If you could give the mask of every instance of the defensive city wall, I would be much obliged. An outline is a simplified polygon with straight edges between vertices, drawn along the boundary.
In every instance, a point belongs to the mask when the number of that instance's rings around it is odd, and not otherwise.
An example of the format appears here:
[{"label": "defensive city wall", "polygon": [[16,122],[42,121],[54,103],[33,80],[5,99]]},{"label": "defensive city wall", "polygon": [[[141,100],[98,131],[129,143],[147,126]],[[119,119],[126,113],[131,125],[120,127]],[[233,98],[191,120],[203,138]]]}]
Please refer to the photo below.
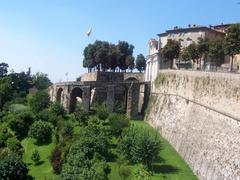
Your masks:
[{"label": "defensive city wall", "polygon": [[218,180],[225,179],[240,179],[240,75],[224,73],[216,73],[189,71],[182,71],[162,70],[156,79],[155,86],[149,101],[149,106],[147,110],[145,119],[162,134],[185,160],[200,179]]}]

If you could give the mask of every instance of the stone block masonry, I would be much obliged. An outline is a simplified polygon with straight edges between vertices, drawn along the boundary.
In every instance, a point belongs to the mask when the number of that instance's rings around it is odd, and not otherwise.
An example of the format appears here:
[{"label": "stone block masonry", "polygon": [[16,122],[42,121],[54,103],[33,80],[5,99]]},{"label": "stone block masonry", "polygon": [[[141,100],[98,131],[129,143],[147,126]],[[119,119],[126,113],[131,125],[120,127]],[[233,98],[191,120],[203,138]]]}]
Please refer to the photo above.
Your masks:
[{"label": "stone block masonry", "polygon": [[151,101],[146,119],[149,123],[159,131],[172,145],[191,167],[196,175],[201,179],[207,180],[232,179],[240,180],[240,98],[240,75],[219,73],[212,73],[188,71],[175,71],[168,70],[161,71],[158,83],[155,90],[152,94]]}]

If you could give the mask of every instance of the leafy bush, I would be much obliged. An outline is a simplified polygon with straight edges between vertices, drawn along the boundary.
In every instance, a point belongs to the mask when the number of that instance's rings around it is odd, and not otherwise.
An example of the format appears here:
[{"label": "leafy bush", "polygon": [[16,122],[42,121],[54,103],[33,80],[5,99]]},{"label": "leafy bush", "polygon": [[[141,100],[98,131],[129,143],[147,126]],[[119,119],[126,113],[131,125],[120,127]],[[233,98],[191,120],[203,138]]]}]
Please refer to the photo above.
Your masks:
[{"label": "leafy bush", "polygon": [[135,169],[134,174],[134,176],[136,180],[151,180],[152,178],[152,173],[145,167],[141,164]]},{"label": "leafy bush", "polygon": [[29,104],[32,110],[36,113],[37,113],[48,107],[50,103],[50,101],[48,93],[44,91],[39,91],[31,97],[29,97],[28,102],[29,100]]},{"label": "leafy bush", "polygon": [[126,179],[131,176],[131,169],[129,167],[125,166],[120,166],[119,169],[119,175],[121,178],[122,179]]},{"label": "leafy bush", "polygon": [[34,74],[32,77],[33,82],[35,86],[38,90],[43,90],[47,88],[52,84],[49,78],[48,79],[48,75],[43,73],[37,72],[39,73]]},{"label": "leafy bush", "polygon": [[104,180],[108,179],[108,174],[109,174],[111,170],[108,164],[104,161],[96,161],[98,162],[94,162],[91,168],[93,173],[93,178],[91,179],[100,180]]},{"label": "leafy bush", "polygon": [[55,115],[64,117],[66,115],[66,111],[64,107],[59,103],[57,102],[53,102],[55,103],[51,104],[50,108],[51,112],[53,112]]},{"label": "leafy bush", "polygon": [[34,150],[32,153],[31,158],[32,162],[33,160],[35,164],[39,163],[40,159],[40,155],[38,151],[39,150]]},{"label": "leafy bush", "polygon": [[27,166],[23,163],[21,159],[13,155],[12,156],[8,156],[3,159],[0,160],[0,179],[4,179],[15,180],[15,179],[19,180],[23,180],[27,179],[28,175],[28,171]]},{"label": "leafy bush", "polygon": [[34,122],[31,126],[29,130],[29,136],[36,139],[37,141],[37,143],[46,143],[50,141],[51,140],[52,130],[51,124],[47,122],[41,121],[37,121],[35,122]]},{"label": "leafy bush", "polygon": [[126,128],[130,126],[130,120],[126,115],[113,113],[114,114],[110,114],[109,118],[107,119],[109,119],[109,123],[111,128],[112,134],[117,135],[115,136],[120,136],[124,128]]},{"label": "leafy bush", "polygon": [[21,139],[26,137],[27,136],[30,125],[34,122],[35,118],[34,114],[30,111],[22,111],[16,114],[10,114],[7,118],[8,123],[9,121],[9,127],[14,131],[17,138]]},{"label": "leafy bush", "polygon": [[0,127],[0,148],[3,147],[5,147],[7,143],[6,143],[8,138],[12,137],[12,135],[8,130],[6,127]]},{"label": "leafy bush", "polygon": [[74,157],[69,151],[70,155],[69,153],[67,157],[66,163],[63,164],[63,166],[61,174],[62,179],[83,179],[100,180],[104,180],[108,179],[107,177],[110,172],[110,168],[109,166],[104,160],[96,159],[89,160],[81,151],[75,152]]},{"label": "leafy bush", "polygon": [[7,143],[7,147],[13,152],[18,153],[22,153],[23,148],[20,142],[17,138],[13,137],[9,138],[8,137]]},{"label": "leafy bush", "polygon": [[109,112],[107,108],[106,104],[103,103],[103,104],[97,106],[96,109],[97,117],[102,120],[106,120],[108,118],[109,114]]},{"label": "leafy bush", "polygon": [[73,135],[74,126],[73,125],[70,121],[66,121],[68,122],[64,122],[61,127],[61,132],[60,130],[61,136],[65,139],[71,139]]},{"label": "leafy bush", "polygon": [[89,118],[88,112],[85,110],[84,109],[81,105],[82,104],[78,103],[76,105],[76,109],[74,113],[75,118],[79,123],[81,125],[87,125],[88,118]]},{"label": "leafy bush", "polygon": [[75,154],[79,151],[81,151],[87,158],[88,159],[92,159],[95,153],[97,153],[104,157],[105,156],[108,154],[109,143],[108,140],[107,136],[106,136],[102,133],[98,131],[84,130],[83,129],[80,135],[79,134],[79,139],[74,143],[73,144],[70,149],[70,154]]},{"label": "leafy bush", "polygon": [[60,148],[59,147],[55,147],[55,148],[52,152],[50,158],[51,163],[53,170],[55,174],[60,174],[61,172],[62,166],[62,162],[61,155],[62,153]]},{"label": "leafy bush", "polygon": [[160,149],[160,142],[157,136],[157,133],[153,133],[148,131],[148,130],[132,125],[125,132],[124,130],[123,136],[119,144],[121,152],[125,158],[129,160],[133,163],[141,163],[145,165],[149,168],[150,168],[152,163],[157,157],[159,153]]},{"label": "leafy bush", "polygon": [[37,119],[40,120],[52,123],[54,126],[56,125],[58,120],[59,120],[59,116],[58,118],[57,115],[49,109],[45,109],[43,110],[37,114]]}]

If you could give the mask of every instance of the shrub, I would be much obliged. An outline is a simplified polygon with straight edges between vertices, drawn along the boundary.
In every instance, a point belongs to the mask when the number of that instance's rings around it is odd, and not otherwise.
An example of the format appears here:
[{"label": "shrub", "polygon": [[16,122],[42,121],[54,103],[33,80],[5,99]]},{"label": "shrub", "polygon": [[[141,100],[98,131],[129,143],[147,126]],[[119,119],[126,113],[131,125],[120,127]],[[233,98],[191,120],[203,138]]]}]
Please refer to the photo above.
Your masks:
[{"label": "shrub", "polygon": [[115,136],[120,136],[124,128],[126,128],[130,126],[130,120],[126,115],[113,113],[109,117],[109,123],[111,128],[112,134],[117,135]]},{"label": "shrub", "polygon": [[74,156],[70,155],[70,157],[68,154],[67,158],[66,163],[63,164],[63,166],[61,174],[62,179],[83,179],[100,180],[104,180],[108,179],[108,175],[110,172],[110,168],[108,164],[103,160],[95,160],[97,159],[90,160],[80,151],[78,151]]},{"label": "shrub", "polygon": [[5,127],[1,127],[0,130],[0,148],[7,146],[6,145],[6,143],[8,138],[12,137],[12,136],[11,132],[10,134],[7,128]]},{"label": "shrub", "polygon": [[105,134],[97,131],[86,130],[82,130],[81,134],[79,135],[79,139],[71,146],[70,151],[73,154],[78,153],[76,152],[81,151],[87,158],[88,159],[92,159],[95,153],[97,153],[104,157],[107,156],[109,146],[108,137],[104,135]]},{"label": "shrub", "polygon": [[59,147],[55,147],[55,148],[52,152],[50,158],[51,163],[53,170],[55,174],[60,174],[62,167],[62,162],[61,155],[62,153]]},{"label": "shrub", "polygon": [[75,118],[79,123],[79,124],[83,125],[87,125],[88,117],[89,119],[88,112],[85,110],[84,110],[80,103],[77,103],[76,105],[76,109],[74,113]]},{"label": "shrub", "polygon": [[13,137],[9,138],[8,137],[7,143],[7,147],[13,152],[18,153],[22,153],[23,148],[20,142],[17,138]]},{"label": "shrub", "polygon": [[34,122],[31,126],[29,130],[29,136],[36,139],[37,141],[37,143],[45,143],[49,142],[50,139],[51,141],[52,129],[51,124],[47,122],[41,121],[38,121]]},{"label": "shrub", "polygon": [[121,178],[122,179],[126,179],[131,176],[131,169],[129,167],[125,166],[120,166],[119,169],[119,175]]},{"label": "shrub", "polygon": [[129,160],[133,163],[141,163],[150,168],[152,163],[157,157],[159,153],[160,149],[160,142],[158,138],[157,133],[153,133],[145,129],[132,125],[125,131],[119,145],[122,153],[125,158]]},{"label": "shrub", "polygon": [[8,116],[9,127],[14,131],[17,138],[21,139],[26,137],[27,136],[30,125],[34,122],[35,118],[32,112],[30,111],[22,111],[16,114],[12,114]]},{"label": "shrub", "polygon": [[51,112],[53,112],[55,115],[64,117],[66,115],[66,111],[64,107],[59,103],[57,102],[53,102],[55,103],[51,104],[50,108]]},{"label": "shrub", "polygon": [[74,126],[73,125],[71,122],[64,122],[62,125],[61,132],[60,130],[61,136],[65,139],[71,139],[73,135]]},{"label": "shrub", "polygon": [[31,158],[32,162],[33,160],[35,164],[39,163],[40,159],[40,155],[38,151],[39,150],[34,150],[32,153]]},{"label": "shrub", "polygon": [[27,179],[28,175],[28,171],[27,166],[23,163],[21,159],[13,155],[12,156],[8,156],[3,159],[0,160],[0,179],[4,179],[15,180],[13,179],[23,180]]},{"label": "shrub", "polygon": [[106,120],[108,118],[109,114],[109,112],[107,108],[106,104],[103,103],[103,104],[97,106],[96,109],[97,117],[102,120]]},{"label": "shrub", "polygon": [[37,114],[37,119],[40,120],[52,123],[54,125],[56,125],[59,118],[58,119],[57,115],[50,110],[49,109],[45,109],[43,110]]},{"label": "shrub", "polygon": [[93,178],[91,179],[100,180],[104,180],[108,179],[108,174],[109,174],[111,170],[108,164],[104,161],[97,161],[96,163],[95,161],[91,168],[93,173]]},{"label": "shrub", "polygon": [[29,100],[29,104],[32,110],[36,113],[37,113],[48,107],[50,103],[50,101],[48,93],[44,91],[39,91],[31,97],[29,97],[28,102]]},{"label": "shrub", "polygon": [[151,180],[152,178],[152,173],[145,167],[141,164],[135,169],[134,173],[134,177],[137,179],[135,180]]}]

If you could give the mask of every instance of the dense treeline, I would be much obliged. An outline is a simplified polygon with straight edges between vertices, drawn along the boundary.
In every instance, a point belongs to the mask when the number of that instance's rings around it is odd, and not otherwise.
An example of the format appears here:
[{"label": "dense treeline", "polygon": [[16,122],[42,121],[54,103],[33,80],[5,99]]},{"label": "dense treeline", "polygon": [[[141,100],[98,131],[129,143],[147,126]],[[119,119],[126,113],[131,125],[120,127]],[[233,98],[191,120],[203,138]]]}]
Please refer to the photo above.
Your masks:
[{"label": "dense treeline", "polygon": [[[49,176],[64,179],[89,179],[104,180],[108,179],[112,170],[111,163],[117,163],[120,169],[116,172],[119,177],[149,178],[153,175],[152,168],[152,164],[156,160],[160,150],[160,142],[156,132],[148,132],[142,128],[133,125],[128,117],[122,114],[109,113],[105,104],[97,105],[92,108],[90,112],[85,111],[79,102],[74,113],[68,114],[62,105],[56,102],[50,102],[46,88],[50,85],[50,81],[45,74],[39,73],[32,75],[30,71],[18,73],[8,73],[8,65],[2,62],[0,70],[1,74],[0,81],[1,108],[0,125],[0,179],[19,179],[38,178],[43,179]],[[36,171],[32,170],[44,167],[48,169],[48,174],[44,177],[43,173],[39,170]],[[128,170],[127,165],[136,166],[135,170]],[[46,159],[45,148],[51,147]],[[51,173],[49,171],[52,167]]]},{"label": "dense treeline", "polygon": [[132,72],[134,68],[137,68],[140,72],[144,70],[145,68],[145,59],[143,55],[141,54],[137,56],[136,63],[134,58],[133,53],[134,46],[124,41],[119,41],[118,44],[114,44],[104,41],[96,41],[92,44],[90,44],[85,48],[83,53],[84,57],[83,63],[83,67],[88,68],[89,73],[90,72],[95,71],[110,71],[114,72],[117,71],[121,71],[126,72],[124,71],[128,70]]}]

